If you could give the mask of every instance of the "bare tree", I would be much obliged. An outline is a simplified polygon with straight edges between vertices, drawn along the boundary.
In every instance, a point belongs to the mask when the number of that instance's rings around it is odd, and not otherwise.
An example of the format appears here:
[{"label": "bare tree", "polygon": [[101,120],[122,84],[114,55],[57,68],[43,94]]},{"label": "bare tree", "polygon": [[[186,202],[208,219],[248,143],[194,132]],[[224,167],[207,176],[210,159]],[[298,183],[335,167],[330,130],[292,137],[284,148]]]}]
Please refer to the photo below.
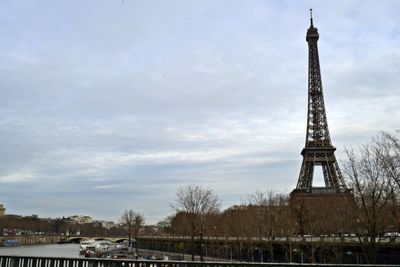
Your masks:
[{"label": "bare tree", "polygon": [[256,221],[256,226],[258,230],[257,236],[265,238],[268,242],[269,246],[269,261],[274,261],[274,255],[273,244],[277,235],[281,235],[283,231],[281,227],[281,220],[288,203],[288,197],[282,194],[278,194],[271,191],[265,192],[257,191],[256,193],[250,196],[249,201],[250,206],[252,206],[254,214]]},{"label": "bare tree", "polygon": [[347,159],[344,163],[344,172],[350,186],[353,190],[354,195],[357,206],[354,214],[358,214],[354,224],[354,230],[359,239],[360,244],[363,249],[363,253],[366,259],[370,263],[375,263],[378,246],[388,225],[388,209],[392,194],[391,179],[387,175],[382,158],[384,148],[379,143],[373,142],[359,147],[358,153],[355,153],[353,149],[346,149]]},{"label": "bare tree", "polygon": [[192,259],[193,261],[194,259],[195,236],[199,235],[200,239],[200,252],[201,260],[203,260],[203,238],[208,216],[219,212],[220,206],[220,202],[218,198],[211,189],[205,189],[197,185],[193,184],[178,188],[176,195],[176,200],[173,206],[177,213],[183,213],[190,226],[190,244]]},{"label": "bare tree", "polygon": [[132,245],[132,236],[134,236],[136,243],[136,255],[138,255],[138,239],[140,232],[141,227],[144,225],[144,219],[143,215],[140,214],[135,212],[131,209],[129,210],[125,210],[121,217],[121,222],[122,224],[125,228],[128,234],[128,243],[129,249]]},{"label": "bare tree", "polygon": [[400,230],[400,162],[400,139],[397,137],[386,132],[382,132],[373,139],[373,143],[376,148],[377,155],[381,166],[382,167],[386,177],[388,178],[391,186],[389,204],[389,212],[388,217],[391,221],[391,226],[387,230],[393,234],[394,232],[398,237]]},{"label": "bare tree", "polygon": [[383,169],[386,175],[393,183],[396,187],[397,192],[400,188],[400,140],[395,136],[385,132],[381,132],[377,137],[373,138],[373,143],[379,160],[380,165]]},{"label": "bare tree", "polygon": [[171,215],[158,222],[156,226],[157,227],[157,231],[160,236],[160,234],[162,235],[169,234],[171,231],[172,225],[172,221],[174,217],[174,215]]},{"label": "bare tree", "polygon": [[247,205],[235,205],[223,211],[221,215],[221,224],[219,228],[218,232],[226,237],[234,237],[241,241],[250,239],[257,235],[256,219],[254,215],[254,211]]}]

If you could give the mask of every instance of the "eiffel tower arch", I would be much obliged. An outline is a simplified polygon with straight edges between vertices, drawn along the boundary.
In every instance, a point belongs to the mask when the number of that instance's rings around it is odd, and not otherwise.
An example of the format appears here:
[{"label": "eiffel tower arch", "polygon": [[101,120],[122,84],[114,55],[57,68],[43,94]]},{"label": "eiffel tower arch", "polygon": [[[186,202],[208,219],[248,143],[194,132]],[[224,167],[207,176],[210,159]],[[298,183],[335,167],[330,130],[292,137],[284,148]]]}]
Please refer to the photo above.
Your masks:
[{"label": "eiffel tower arch", "polygon": [[[335,155],[336,148],[332,145],[327,119],[324,101],[320,66],[318,50],[318,44],[319,35],[318,30],[313,24],[312,12],[311,14],[310,26],[307,31],[306,40],[308,44],[308,98],[307,125],[305,145],[301,153],[303,159],[296,188],[290,193],[290,202],[297,205],[307,203],[310,205],[318,200],[330,200],[333,202],[340,202],[352,204],[354,199],[350,189],[348,188],[342,175],[337,161]],[[313,187],[313,179],[315,167],[321,167],[323,175],[325,186],[321,187]]]}]

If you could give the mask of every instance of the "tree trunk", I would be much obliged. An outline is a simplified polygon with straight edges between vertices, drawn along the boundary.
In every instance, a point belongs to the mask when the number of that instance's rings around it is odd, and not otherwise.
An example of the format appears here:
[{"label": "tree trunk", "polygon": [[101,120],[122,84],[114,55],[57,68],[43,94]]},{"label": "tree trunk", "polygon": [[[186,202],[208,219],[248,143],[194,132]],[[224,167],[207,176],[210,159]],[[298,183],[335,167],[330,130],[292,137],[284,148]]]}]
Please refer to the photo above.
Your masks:
[{"label": "tree trunk", "polygon": [[274,250],[273,246],[273,242],[271,239],[270,244],[270,260],[268,261],[273,262],[274,262],[274,253],[273,248]]},{"label": "tree trunk", "polygon": [[203,253],[204,255],[203,246],[203,233],[201,230],[200,235],[200,261],[204,261],[204,257]]},{"label": "tree trunk", "polygon": [[136,249],[136,257],[134,258],[138,259],[139,251],[139,247],[138,249],[139,245],[138,236],[135,236],[136,246],[135,245]]},{"label": "tree trunk", "polygon": [[194,250],[195,246],[195,241],[194,234],[192,234],[191,237],[190,245],[191,261],[194,261],[195,259],[195,250],[194,252],[195,248]]}]

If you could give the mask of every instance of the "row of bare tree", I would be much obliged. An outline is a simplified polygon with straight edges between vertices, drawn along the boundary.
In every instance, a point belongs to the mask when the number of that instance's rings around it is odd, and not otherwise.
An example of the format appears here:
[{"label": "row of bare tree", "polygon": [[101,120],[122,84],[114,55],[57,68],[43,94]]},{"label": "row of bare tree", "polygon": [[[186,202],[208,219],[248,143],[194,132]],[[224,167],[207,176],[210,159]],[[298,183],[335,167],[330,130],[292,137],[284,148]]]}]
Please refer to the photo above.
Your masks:
[{"label": "row of bare tree", "polygon": [[[342,170],[354,198],[349,201],[338,201],[329,198],[316,201],[312,207],[304,206],[300,209],[290,206],[289,195],[270,192],[257,192],[251,196],[246,204],[232,207],[221,212],[219,199],[211,189],[206,189],[196,185],[189,185],[178,190],[174,207],[177,213],[161,224],[169,234],[191,236],[191,250],[194,254],[194,241],[196,236],[202,242],[204,236],[224,236],[246,238],[263,237],[270,246],[270,258],[273,259],[273,244],[276,237],[311,236],[318,236],[322,241],[327,237],[343,237],[348,236],[358,239],[366,261],[372,263],[376,262],[376,256],[383,239],[388,236],[394,237],[399,235],[400,229],[400,143],[398,138],[387,133],[381,133],[365,144],[352,148],[346,149],[347,158],[342,163]],[[314,242],[310,248],[311,256],[318,247]]]}]

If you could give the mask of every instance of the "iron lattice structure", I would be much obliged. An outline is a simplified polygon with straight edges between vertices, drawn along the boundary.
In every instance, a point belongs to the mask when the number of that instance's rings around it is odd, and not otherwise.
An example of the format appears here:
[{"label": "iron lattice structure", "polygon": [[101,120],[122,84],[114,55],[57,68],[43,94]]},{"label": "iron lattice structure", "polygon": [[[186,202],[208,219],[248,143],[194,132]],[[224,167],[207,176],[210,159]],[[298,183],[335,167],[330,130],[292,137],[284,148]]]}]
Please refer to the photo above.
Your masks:
[{"label": "iron lattice structure", "polygon": [[326,189],[330,191],[343,192],[349,191],[347,187],[341,173],[334,153],[336,149],[332,144],[329,132],[324,102],[321,74],[317,43],[319,38],[318,29],[313,24],[313,20],[311,15],[311,24],[307,32],[306,39],[309,48],[308,77],[308,105],[307,128],[305,146],[302,151],[303,160],[297,185],[296,190],[311,193],[313,188],[312,185],[314,170],[314,166],[322,166],[323,175]]}]

